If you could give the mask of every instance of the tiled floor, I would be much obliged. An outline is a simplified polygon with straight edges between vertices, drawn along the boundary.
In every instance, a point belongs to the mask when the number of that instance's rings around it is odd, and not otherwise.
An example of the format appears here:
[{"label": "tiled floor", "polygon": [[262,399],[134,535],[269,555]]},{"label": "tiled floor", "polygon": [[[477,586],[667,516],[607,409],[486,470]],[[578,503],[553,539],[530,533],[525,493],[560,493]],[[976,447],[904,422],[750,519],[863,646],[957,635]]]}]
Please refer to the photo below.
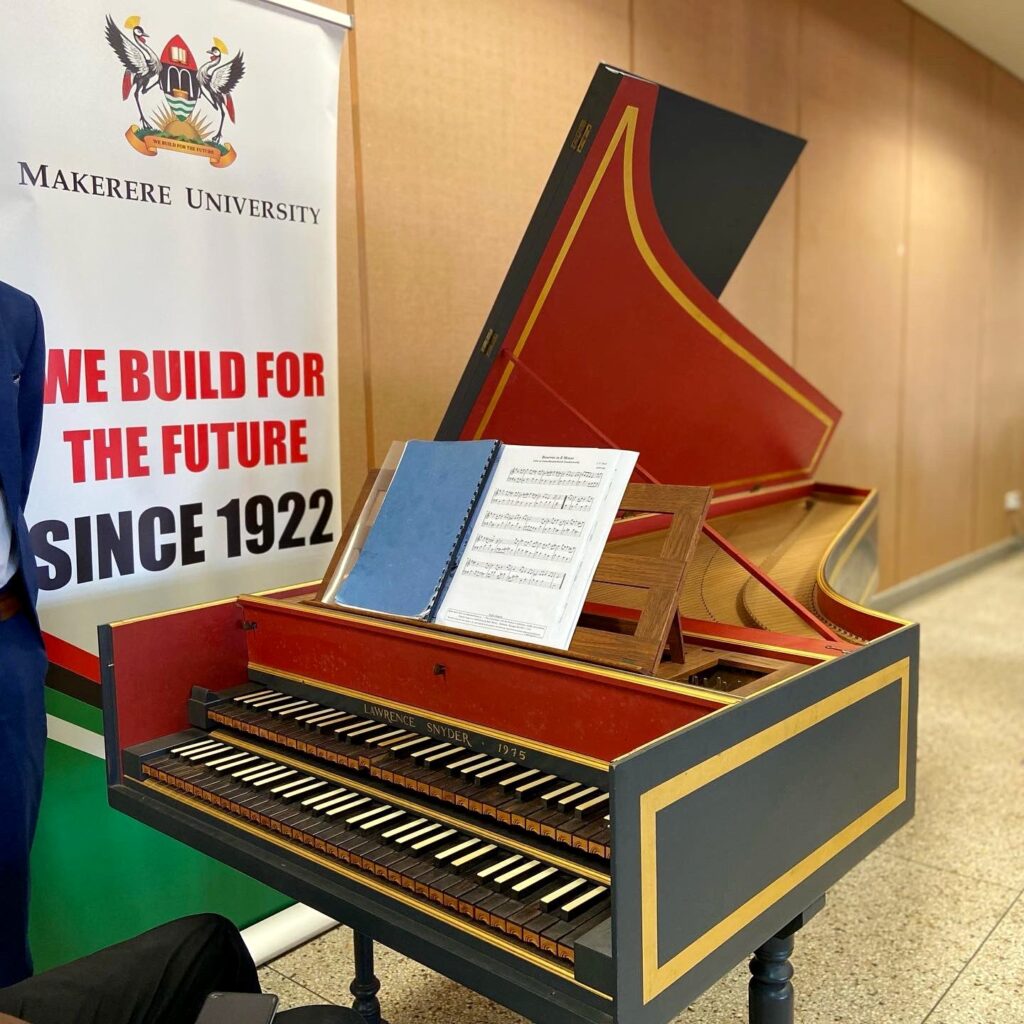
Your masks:
[{"label": "tiled floor", "polygon": [[[955,585],[902,607],[900,615],[922,622],[922,647],[917,815],[914,821],[834,887],[825,910],[799,935],[794,959],[798,1021],[812,1024],[1024,1024],[1024,555],[1017,555]],[[523,1019],[387,949],[379,949],[377,962],[383,1010],[391,1024],[488,1024]],[[337,929],[261,970],[264,988],[279,993],[284,1007],[316,1002],[347,1003],[352,939],[347,929]],[[746,966],[741,964],[678,1018],[687,1024],[722,1024],[745,1021]]]}]

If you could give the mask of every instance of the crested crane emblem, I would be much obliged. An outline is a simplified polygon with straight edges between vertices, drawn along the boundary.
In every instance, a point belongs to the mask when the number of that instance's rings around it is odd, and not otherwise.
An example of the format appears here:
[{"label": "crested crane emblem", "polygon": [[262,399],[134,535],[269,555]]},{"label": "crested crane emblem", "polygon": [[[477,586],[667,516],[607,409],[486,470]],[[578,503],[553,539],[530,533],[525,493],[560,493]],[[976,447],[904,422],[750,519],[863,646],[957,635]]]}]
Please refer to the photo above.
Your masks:
[{"label": "crested crane emblem", "polygon": [[226,118],[235,123],[234,91],[247,69],[241,52],[229,57],[228,45],[215,36],[202,64],[198,64],[190,48],[179,34],[170,38],[159,55],[149,44],[149,37],[138,14],[127,18],[121,30],[108,14],[105,24],[105,39],[122,66],[122,101],[134,100],[140,123],[131,125],[125,133],[126,140],[138,153],[155,157],[160,149],[207,158],[213,166],[223,168],[233,163],[237,155],[233,146],[222,138]]}]

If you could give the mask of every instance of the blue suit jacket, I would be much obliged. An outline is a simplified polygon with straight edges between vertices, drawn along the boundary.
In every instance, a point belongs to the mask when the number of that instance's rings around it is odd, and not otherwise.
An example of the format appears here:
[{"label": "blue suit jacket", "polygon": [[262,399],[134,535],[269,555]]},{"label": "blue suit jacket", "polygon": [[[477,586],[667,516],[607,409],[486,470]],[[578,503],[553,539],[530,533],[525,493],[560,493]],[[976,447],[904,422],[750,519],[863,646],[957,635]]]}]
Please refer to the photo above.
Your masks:
[{"label": "blue suit jacket", "polygon": [[33,605],[37,594],[36,570],[24,514],[39,446],[43,409],[44,357],[44,335],[41,314],[35,301],[28,295],[0,282],[0,479],[14,530],[14,544]]}]

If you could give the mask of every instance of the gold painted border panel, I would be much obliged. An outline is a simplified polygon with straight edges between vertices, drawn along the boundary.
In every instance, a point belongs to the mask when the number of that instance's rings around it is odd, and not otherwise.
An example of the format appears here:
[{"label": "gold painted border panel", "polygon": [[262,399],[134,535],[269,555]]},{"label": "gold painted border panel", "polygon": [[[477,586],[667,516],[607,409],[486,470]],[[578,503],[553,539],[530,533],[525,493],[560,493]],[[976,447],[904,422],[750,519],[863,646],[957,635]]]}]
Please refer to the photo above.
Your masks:
[{"label": "gold painted border panel", "polygon": [[[640,845],[641,849],[643,1002],[647,1004],[780,899],[905,802],[907,790],[910,684],[910,659],[904,658],[850,685],[836,693],[738,743],[644,793],[640,799]],[[896,788],[831,838],[663,964],[659,963],[658,937],[657,813],[705,786],[895,682],[901,683],[899,774]]]}]

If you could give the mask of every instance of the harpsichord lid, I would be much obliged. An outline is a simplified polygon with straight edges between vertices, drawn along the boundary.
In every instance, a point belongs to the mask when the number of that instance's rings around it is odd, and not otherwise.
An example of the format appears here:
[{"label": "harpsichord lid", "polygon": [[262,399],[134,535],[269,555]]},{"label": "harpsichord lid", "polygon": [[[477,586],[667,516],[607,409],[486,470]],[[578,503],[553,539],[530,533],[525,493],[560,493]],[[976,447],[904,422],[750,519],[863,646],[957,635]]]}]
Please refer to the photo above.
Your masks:
[{"label": "harpsichord lid", "polygon": [[800,153],[803,140],[601,64],[596,73],[439,430],[439,439],[498,438],[509,443],[620,447],[640,451],[636,479],[668,483],[706,484],[725,491],[781,482],[812,474],[839,417],[839,410],[723,308],[717,299]]}]

